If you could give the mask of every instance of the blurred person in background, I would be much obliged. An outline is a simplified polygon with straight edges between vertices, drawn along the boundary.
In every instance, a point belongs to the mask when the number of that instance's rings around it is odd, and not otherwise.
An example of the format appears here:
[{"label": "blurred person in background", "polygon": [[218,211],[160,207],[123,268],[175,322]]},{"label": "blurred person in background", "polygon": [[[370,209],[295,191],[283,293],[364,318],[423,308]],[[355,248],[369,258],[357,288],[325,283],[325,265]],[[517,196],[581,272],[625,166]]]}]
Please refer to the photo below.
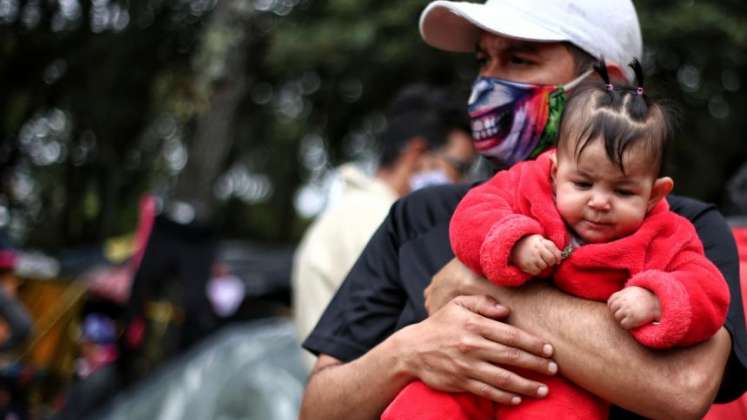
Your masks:
[{"label": "blurred person in background", "polygon": [[16,265],[17,257],[14,251],[8,248],[0,249],[0,352],[4,354],[7,352],[17,349],[31,333],[32,327],[32,321],[25,308],[17,299],[18,280],[14,273]]},{"label": "blurred person in background", "polygon": [[[674,195],[667,198],[672,210],[693,222],[709,259],[716,264],[728,282],[732,298],[726,323],[711,340],[691,348],[658,353],[641,348],[609,315],[606,304],[574,298],[542,282],[507,290],[490,284],[453,259],[447,234],[452,211],[471,186],[457,185],[423,189],[398,201],[364,250],[303,347],[320,355],[304,394],[301,419],[375,418],[401,389],[416,377],[435,389],[451,392],[469,392],[501,404],[520,404],[523,398],[541,398],[549,392],[545,384],[522,377],[522,368],[543,374],[559,371],[580,387],[615,404],[609,418],[691,418],[702,417],[712,402],[734,399],[744,392],[747,355],[736,248],[730,230],[714,206]],[[492,97],[486,107],[469,107],[478,152],[505,168],[536,155],[554,142],[541,142],[545,130],[552,129],[552,116],[561,114],[566,88],[576,79],[587,77],[594,60],[606,58],[610,75],[629,78],[622,66],[643,54],[639,22],[631,0],[606,1],[488,0],[485,4],[441,1],[431,2],[421,16],[421,34],[427,43],[443,50],[474,53],[480,69],[472,97]]]},{"label": "blurred person in background", "polygon": [[33,325],[32,320],[24,306],[17,298],[18,279],[15,274],[17,263],[17,254],[8,244],[3,234],[0,238],[0,418],[4,419],[9,418],[24,419],[27,415],[27,406],[24,374],[24,370],[14,357],[32,332]]},{"label": "blurred person in background", "polygon": [[[412,191],[428,186],[462,181],[472,165],[475,156],[466,115],[461,104],[445,90],[424,85],[412,85],[403,89],[392,103],[388,112],[386,129],[378,138],[379,154],[375,175],[369,176],[352,163],[343,164],[338,170],[342,188],[340,195],[315,221],[306,232],[296,253],[292,273],[292,285],[294,316],[300,340],[304,339],[311,330],[375,230],[384,219],[394,201]],[[315,358],[306,353],[307,366],[312,367]]]}]

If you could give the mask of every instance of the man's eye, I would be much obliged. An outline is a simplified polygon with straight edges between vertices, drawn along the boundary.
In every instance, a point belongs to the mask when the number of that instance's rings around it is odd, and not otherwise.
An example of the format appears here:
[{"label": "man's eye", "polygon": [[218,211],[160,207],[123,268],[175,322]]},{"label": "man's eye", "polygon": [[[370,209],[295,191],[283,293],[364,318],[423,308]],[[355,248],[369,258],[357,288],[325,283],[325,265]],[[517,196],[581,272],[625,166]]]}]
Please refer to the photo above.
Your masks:
[{"label": "man's eye", "polygon": [[512,64],[523,65],[528,65],[533,64],[533,62],[519,56],[514,55],[510,57],[510,61]]},{"label": "man's eye", "polygon": [[484,67],[488,62],[487,56],[479,55],[475,57],[475,60],[477,64],[480,68]]}]

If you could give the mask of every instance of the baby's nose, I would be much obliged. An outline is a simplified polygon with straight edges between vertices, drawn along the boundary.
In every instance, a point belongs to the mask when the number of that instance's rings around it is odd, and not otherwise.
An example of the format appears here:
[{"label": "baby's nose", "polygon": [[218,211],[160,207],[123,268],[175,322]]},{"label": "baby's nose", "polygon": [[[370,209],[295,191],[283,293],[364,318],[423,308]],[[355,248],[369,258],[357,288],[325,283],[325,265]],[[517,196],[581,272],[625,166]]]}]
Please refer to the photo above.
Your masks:
[{"label": "baby's nose", "polygon": [[611,207],[609,195],[605,193],[593,193],[588,203],[588,206],[593,209],[599,211],[608,211]]}]

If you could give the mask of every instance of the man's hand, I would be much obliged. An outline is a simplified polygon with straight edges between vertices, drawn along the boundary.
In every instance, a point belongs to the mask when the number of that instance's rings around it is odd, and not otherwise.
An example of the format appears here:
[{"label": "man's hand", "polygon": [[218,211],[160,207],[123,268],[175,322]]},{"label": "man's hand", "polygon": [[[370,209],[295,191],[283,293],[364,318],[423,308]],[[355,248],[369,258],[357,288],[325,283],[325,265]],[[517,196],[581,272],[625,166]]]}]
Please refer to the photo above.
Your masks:
[{"label": "man's hand", "polygon": [[611,295],[607,302],[609,308],[615,319],[624,329],[628,330],[660,319],[661,312],[659,299],[651,292],[643,288],[635,286],[631,286],[623,289]]},{"label": "man's hand", "polygon": [[511,262],[523,272],[534,276],[538,275],[547,269],[560,263],[562,259],[561,252],[553,242],[538,234],[534,234],[525,237],[521,239],[515,244],[511,254]]},{"label": "man's hand", "polygon": [[537,398],[545,397],[548,391],[546,385],[524,378],[508,369],[521,368],[547,375],[556,374],[558,365],[549,359],[553,352],[552,346],[545,341],[505,323],[495,320],[508,316],[508,309],[486,296],[459,296],[430,317],[420,323],[408,327],[396,333],[403,353],[402,359],[406,361],[406,370],[433,388],[450,392],[469,392],[502,404],[519,404],[522,395]]},{"label": "man's hand", "polygon": [[433,276],[431,282],[424,292],[426,310],[430,316],[436,312],[458,296],[467,295],[485,295],[494,296],[497,289],[493,284],[473,272],[458,260],[455,257]]}]

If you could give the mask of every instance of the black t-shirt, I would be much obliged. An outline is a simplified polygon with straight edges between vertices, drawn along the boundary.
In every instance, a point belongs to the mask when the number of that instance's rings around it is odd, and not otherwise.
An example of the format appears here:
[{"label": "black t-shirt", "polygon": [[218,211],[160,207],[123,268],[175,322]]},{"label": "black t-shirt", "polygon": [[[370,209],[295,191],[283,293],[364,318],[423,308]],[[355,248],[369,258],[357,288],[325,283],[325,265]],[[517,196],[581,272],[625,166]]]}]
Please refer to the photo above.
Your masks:
[{"label": "black t-shirt", "polygon": [[[451,216],[459,202],[469,189],[470,185],[448,185],[419,190],[396,202],[385,220],[375,233],[336,294],[317,325],[302,346],[315,354],[324,353],[346,362],[361,356],[395,331],[426,318],[423,292],[431,280],[432,276],[454,257],[449,244],[448,227]],[[717,401],[734,399],[747,389],[747,342],[739,281],[739,265],[736,245],[728,226],[715,207],[687,198],[671,196],[667,199],[672,210],[690,220],[695,226],[704,246],[707,257],[717,265],[729,283],[731,300],[726,326],[732,336],[733,350]],[[630,417],[630,413],[614,410],[612,418]]]}]

